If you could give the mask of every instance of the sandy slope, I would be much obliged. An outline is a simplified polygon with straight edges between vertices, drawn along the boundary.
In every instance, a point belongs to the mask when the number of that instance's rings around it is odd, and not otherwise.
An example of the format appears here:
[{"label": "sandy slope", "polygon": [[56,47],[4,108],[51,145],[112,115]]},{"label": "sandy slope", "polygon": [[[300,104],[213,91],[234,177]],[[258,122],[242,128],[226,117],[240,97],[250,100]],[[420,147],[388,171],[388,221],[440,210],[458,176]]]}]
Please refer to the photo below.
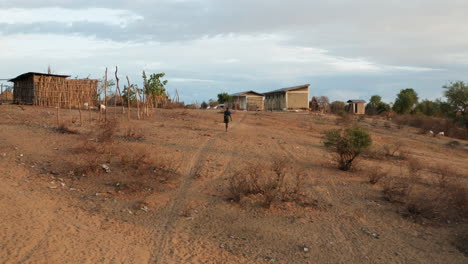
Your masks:
[{"label": "sandy slope", "polygon": [[[452,245],[453,241],[467,230],[467,222],[438,225],[422,225],[404,218],[396,212],[395,205],[382,201],[380,187],[369,185],[364,175],[366,169],[377,165],[396,170],[402,166],[400,161],[361,160],[358,172],[341,172],[335,168],[321,142],[321,131],[335,126],[334,117],[320,117],[299,113],[263,113],[235,112],[231,130],[227,133],[223,132],[222,116],[210,111],[160,110],[150,120],[121,123],[116,135],[116,147],[130,154],[145,150],[152,160],[170,160],[178,175],[163,183],[151,177],[138,177],[111,164],[112,173],[78,178],[71,175],[70,171],[82,157],[74,151],[83,141],[83,136],[93,126],[86,113],[84,127],[70,124],[79,134],[61,134],[54,131],[54,110],[4,105],[0,108],[0,178],[0,263],[267,263],[274,259],[276,263],[466,263],[467,258]],[[305,168],[309,175],[306,187],[318,206],[304,207],[291,203],[276,203],[269,209],[262,208],[254,198],[243,199],[239,204],[226,200],[226,178],[244,163],[266,161],[278,156],[284,156],[297,166]],[[386,129],[369,121],[361,124],[371,130],[375,144],[391,143],[398,140],[404,141],[412,155],[425,159],[429,163],[444,163],[456,168],[460,174],[466,177],[468,170],[466,149],[448,149],[444,144],[451,139],[434,139],[419,135],[410,129]],[[130,126],[144,134],[144,139],[136,142],[125,141],[121,137]],[[61,114],[64,121],[77,120],[78,112],[65,110]],[[132,191],[116,192],[116,183],[139,187]],[[380,234],[377,239],[362,231],[363,229]],[[148,211],[138,210],[141,203],[147,205]],[[468,178],[461,182],[466,185]]]}]

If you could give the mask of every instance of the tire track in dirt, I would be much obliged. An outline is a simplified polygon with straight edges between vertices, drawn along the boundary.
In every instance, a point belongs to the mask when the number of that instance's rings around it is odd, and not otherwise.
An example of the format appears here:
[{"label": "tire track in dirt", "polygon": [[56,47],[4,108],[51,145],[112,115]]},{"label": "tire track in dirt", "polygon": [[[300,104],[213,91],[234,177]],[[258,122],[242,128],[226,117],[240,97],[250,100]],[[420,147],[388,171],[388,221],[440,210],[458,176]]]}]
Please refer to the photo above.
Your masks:
[{"label": "tire track in dirt", "polygon": [[[195,180],[195,177],[199,170],[204,157],[208,151],[208,150],[218,138],[227,133],[223,131],[213,136],[202,145],[192,158],[188,170],[183,179],[176,196],[172,201],[168,214],[167,220],[165,222],[162,233],[156,245],[156,251],[149,263],[164,263],[163,261],[165,256],[163,255],[167,244],[169,240],[168,233],[175,228],[177,220],[177,212],[181,210],[186,198],[187,192],[190,188]],[[240,123],[235,123],[231,126],[231,130],[244,121],[247,115],[245,112],[239,122]]]}]

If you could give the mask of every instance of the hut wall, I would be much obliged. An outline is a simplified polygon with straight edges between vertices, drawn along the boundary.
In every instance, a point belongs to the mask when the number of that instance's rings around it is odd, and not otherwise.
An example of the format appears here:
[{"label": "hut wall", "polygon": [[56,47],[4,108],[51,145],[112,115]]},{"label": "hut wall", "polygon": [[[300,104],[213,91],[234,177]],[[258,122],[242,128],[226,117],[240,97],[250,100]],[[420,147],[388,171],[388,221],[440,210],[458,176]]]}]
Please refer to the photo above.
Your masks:
[{"label": "hut wall", "polygon": [[309,106],[309,89],[310,88],[306,87],[305,88],[289,91],[286,92],[287,96],[287,108],[290,109],[307,109]]},{"label": "hut wall", "polygon": [[281,110],[286,109],[286,97],[284,92],[280,92],[278,93],[274,93],[265,95],[265,106],[266,110]]},{"label": "hut wall", "polygon": [[13,99],[15,103],[20,104],[33,104],[34,102],[34,81],[33,76],[28,76],[28,77],[18,80],[15,81],[14,84]]},{"label": "hut wall", "polygon": [[246,97],[247,98],[246,103],[247,110],[255,111],[258,110],[263,110],[264,108],[264,96],[255,95],[251,95]]},{"label": "hut wall", "polygon": [[48,76],[34,76],[35,92],[34,103],[35,105],[48,107],[52,106],[56,106],[73,108],[81,106],[84,103],[91,105],[95,104],[97,97],[97,87],[98,81],[89,79],[66,79],[62,77]]}]

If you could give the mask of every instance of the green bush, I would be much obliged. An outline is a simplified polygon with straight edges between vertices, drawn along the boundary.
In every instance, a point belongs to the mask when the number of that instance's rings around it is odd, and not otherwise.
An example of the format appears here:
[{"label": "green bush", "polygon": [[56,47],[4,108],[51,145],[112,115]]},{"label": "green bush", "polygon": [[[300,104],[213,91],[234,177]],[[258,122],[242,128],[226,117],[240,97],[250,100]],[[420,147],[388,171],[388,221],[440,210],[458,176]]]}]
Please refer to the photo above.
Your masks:
[{"label": "green bush", "polygon": [[364,129],[355,125],[344,130],[340,129],[333,129],[325,131],[325,140],[324,145],[338,154],[338,169],[346,171],[351,169],[353,161],[365,150],[369,148],[372,144],[372,140],[370,134]]}]

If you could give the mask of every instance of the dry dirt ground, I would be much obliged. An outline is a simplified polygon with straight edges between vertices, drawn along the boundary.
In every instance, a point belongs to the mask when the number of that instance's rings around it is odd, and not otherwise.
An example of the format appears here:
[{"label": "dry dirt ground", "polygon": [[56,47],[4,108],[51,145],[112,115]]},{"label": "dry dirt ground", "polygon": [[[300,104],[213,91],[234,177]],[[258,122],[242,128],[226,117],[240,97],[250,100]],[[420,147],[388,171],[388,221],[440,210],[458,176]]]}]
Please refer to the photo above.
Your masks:
[{"label": "dry dirt ground", "polygon": [[[319,116],[307,113],[234,112],[231,130],[225,133],[221,114],[214,111],[190,110],[157,110],[149,119],[128,121],[118,113],[116,127],[100,128],[97,112],[83,112],[81,126],[78,110],[60,110],[59,122],[67,125],[65,129],[57,130],[56,110],[29,106],[1,105],[0,113],[0,263],[467,263],[468,224],[465,219],[445,220],[405,217],[401,212],[401,204],[386,201],[383,197],[381,184],[370,185],[367,174],[378,167],[389,172],[390,177],[396,177],[407,169],[407,157],[417,158],[427,167],[443,164],[452,168],[458,185],[468,187],[468,142],[460,141],[456,147],[449,147],[450,138],[437,138],[419,134],[417,130],[406,127],[400,128],[384,120],[367,118],[356,122],[371,131],[374,147],[401,142],[406,157],[377,159],[363,157],[354,171],[344,172],[337,169],[332,156],[323,146],[322,131],[338,127],[335,116]],[[227,188],[229,179],[248,164],[262,166],[277,157],[285,157],[292,166],[303,169],[307,177],[302,187],[310,200],[303,204],[277,200],[266,210],[255,196],[243,197],[240,202],[231,201]],[[422,172],[426,185],[436,184],[429,174]],[[117,117],[110,111],[108,119]],[[108,166],[108,173],[102,166]]]}]

